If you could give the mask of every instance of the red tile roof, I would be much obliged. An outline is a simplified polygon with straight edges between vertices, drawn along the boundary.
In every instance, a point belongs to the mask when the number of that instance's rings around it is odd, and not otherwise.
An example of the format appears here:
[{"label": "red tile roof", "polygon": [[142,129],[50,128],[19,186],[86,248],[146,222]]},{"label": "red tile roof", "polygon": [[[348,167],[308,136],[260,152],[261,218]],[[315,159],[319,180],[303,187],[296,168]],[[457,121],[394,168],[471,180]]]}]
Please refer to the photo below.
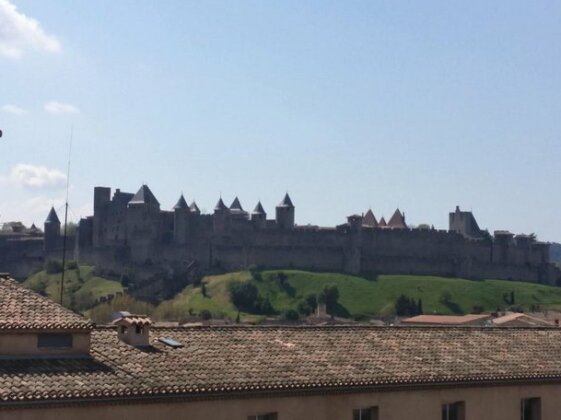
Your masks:
[{"label": "red tile roof", "polygon": [[482,321],[492,318],[489,314],[469,314],[461,316],[445,315],[419,315],[414,317],[403,319],[401,322],[405,324],[421,324],[426,325],[430,324],[439,325],[464,325]]},{"label": "red tile roof", "polygon": [[81,316],[32,291],[25,288],[14,280],[7,277],[0,277],[0,330],[66,329],[77,330],[88,330],[92,328],[93,324]]},{"label": "red tile roof", "polygon": [[[92,359],[0,360],[0,403],[63,400],[125,399],[134,396],[149,398],[157,396],[199,397],[203,396],[220,398],[227,394],[252,394],[263,392],[339,391],[343,389],[362,391],[366,389],[394,387],[415,387],[438,384],[495,383],[509,383],[517,381],[561,381],[561,330],[549,328],[429,327],[381,327],[359,326],[321,327],[235,327],[151,328],[151,347],[140,349],[119,342],[115,328],[99,328],[92,331]],[[162,337],[172,338],[185,346],[181,348],[172,348],[158,341]]]}]

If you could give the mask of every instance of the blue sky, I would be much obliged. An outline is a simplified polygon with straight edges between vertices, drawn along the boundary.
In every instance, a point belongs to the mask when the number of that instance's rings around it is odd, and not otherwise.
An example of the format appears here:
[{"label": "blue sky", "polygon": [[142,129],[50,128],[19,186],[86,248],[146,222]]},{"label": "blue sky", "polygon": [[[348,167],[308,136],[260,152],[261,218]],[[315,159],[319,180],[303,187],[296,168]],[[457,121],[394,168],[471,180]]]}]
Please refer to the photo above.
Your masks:
[{"label": "blue sky", "polygon": [[246,209],[252,209],[259,198],[271,217],[287,189],[296,205],[296,222],[330,225],[343,223],[347,215],[372,208],[377,217],[390,215],[398,205],[411,224],[427,223],[446,229],[448,214],[456,205],[473,210],[482,227],[538,234],[542,240],[561,241],[559,217],[561,176],[561,1],[524,1],[280,1],[60,1],[0,0],[0,128],[5,132],[0,142],[0,221],[19,220],[42,223],[51,204],[62,208],[70,130],[74,131],[70,199],[72,219],[91,213],[94,186],[102,185],[133,192],[146,182],[165,208],[171,208],[181,192],[210,212],[221,193],[228,205],[237,194]]}]

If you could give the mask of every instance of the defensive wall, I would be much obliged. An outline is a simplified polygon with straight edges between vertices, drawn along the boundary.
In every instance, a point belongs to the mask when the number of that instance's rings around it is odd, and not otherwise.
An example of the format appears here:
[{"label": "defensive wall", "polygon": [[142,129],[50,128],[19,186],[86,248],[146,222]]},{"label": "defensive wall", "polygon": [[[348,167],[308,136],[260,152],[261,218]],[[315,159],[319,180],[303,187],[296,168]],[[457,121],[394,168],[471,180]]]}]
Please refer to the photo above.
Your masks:
[{"label": "defensive wall", "polygon": [[[74,255],[69,257],[113,273],[133,272],[135,276],[150,279],[158,273],[173,276],[185,274],[195,264],[205,272],[241,270],[253,265],[274,268],[292,268],[353,273],[437,275],[478,279],[491,278],[529,281],[556,285],[561,284],[561,271],[549,263],[549,245],[538,241],[533,236],[512,234],[506,231],[497,231],[492,235],[480,229],[472,213],[461,211],[458,207],[450,215],[449,231],[430,228],[410,228],[405,221],[405,216],[398,209],[387,222],[382,218],[378,221],[370,209],[364,214],[348,216],[346,223],[333,227],[299,226],[295,224],[295,208],[288,193],[275,209],[275,218],[270,220],[260,202],[252,212],[244,211],[237,197],[229,208],[220,198],[212,214],[201,214],[195,202],[189,206],[182,195],[172,210],[162,210],[158,201],[147,186],[143,185],[136,194],[116,190],[111,198],[111,188],[96,187],[94,191],[94,214],[81,220],[76,235],[67,243]],[[38,237],[10,241],[0,239],[0,248],[5,250],[0,256],[2,266],[16,275],[41,265],[45,258],[55,258],[61,254],[60,222],[53,208],[46,220],[43,242]]]}]

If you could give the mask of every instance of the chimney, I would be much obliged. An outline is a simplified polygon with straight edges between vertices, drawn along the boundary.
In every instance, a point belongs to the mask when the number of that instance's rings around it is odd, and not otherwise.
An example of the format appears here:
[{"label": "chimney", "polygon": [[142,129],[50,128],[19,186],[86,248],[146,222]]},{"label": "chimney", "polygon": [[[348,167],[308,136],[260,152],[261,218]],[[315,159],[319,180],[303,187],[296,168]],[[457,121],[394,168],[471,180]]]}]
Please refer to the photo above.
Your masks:
[{"label": "chimney", "polygon": [[142,315],[138,315],[126,314],[112,322],[112,324],[117,326],[118,338],[125,343],[135,347],[145,347],[150,345],[149,336],[150,329],[152,322],[149,317]]}]

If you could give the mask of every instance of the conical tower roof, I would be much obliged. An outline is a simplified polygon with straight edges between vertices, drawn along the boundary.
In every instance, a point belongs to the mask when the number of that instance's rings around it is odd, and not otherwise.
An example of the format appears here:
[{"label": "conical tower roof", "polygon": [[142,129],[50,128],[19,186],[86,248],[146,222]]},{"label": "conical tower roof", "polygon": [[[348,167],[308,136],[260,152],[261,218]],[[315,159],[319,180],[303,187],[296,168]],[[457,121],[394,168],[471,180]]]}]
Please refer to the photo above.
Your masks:
[{"label": "conical tower roof", "polygon": [[220,198],[216,205],[214,210],[216,211],[221,210],[227,210],[227,208],[224,203],[222,199],[223,198]]},{"label": "conical tower roof", "polygon": [[230,207],[230,210],[238,210],[243,211],[243,209],[239,200],[237,196],[236,196]]},{"label": "conical tower roof", "polygon": [[153,204],[159,206],[159,202],[158,201],[147,185],[143,184],[138,191],[129,202],[129,204]]},{"label": "conical tower roof", "polygon": [[377,227],[378,223],[374,214],[370,208],[366,213],[363,218],[363,223],[362,221],[363,226],[373,227]]},{"label": "conical tower roof", "polygon": [[393,228],[406,228],[407,226],[405,223],[405,219],[399,209],[396,209],[394,213],[390,219],[387,225]]},{"label": "conical tower roof", "polygon": [[382,215],[382,217],[378,223],[378,226],[381,227],[386,227],[387,225],[387,224],[384,217]]},{"label": "conical tower roof", "polygon": [[183,194],[181,194],[181,195],[177,202],[173,208],[174,210],[177,209],[188,209],[189,207],[185,199]]},{"label": "conical tower roof", "polygon": [[259,201],[253,211],[252,214],[263,214],[265,215],[266,213],[260,201]]},{"label": "conical tower roof", "polygon": [[294,206],[290,198],[288,193],[286,193],[283,199],[280,204],[276,207],[285,207],[294,208]]},{"label": "conical tower roof", "polygon": [[52,207],[45,222],[46,223],[51,223],[60,224],[60,221],[54,208],[55,207]]},{"label": "conical tower roof", "polygon": [[190,211],[196,213],[200,213],[200,210],[197,205],[195,201],[193,201],[189,207]]}]

